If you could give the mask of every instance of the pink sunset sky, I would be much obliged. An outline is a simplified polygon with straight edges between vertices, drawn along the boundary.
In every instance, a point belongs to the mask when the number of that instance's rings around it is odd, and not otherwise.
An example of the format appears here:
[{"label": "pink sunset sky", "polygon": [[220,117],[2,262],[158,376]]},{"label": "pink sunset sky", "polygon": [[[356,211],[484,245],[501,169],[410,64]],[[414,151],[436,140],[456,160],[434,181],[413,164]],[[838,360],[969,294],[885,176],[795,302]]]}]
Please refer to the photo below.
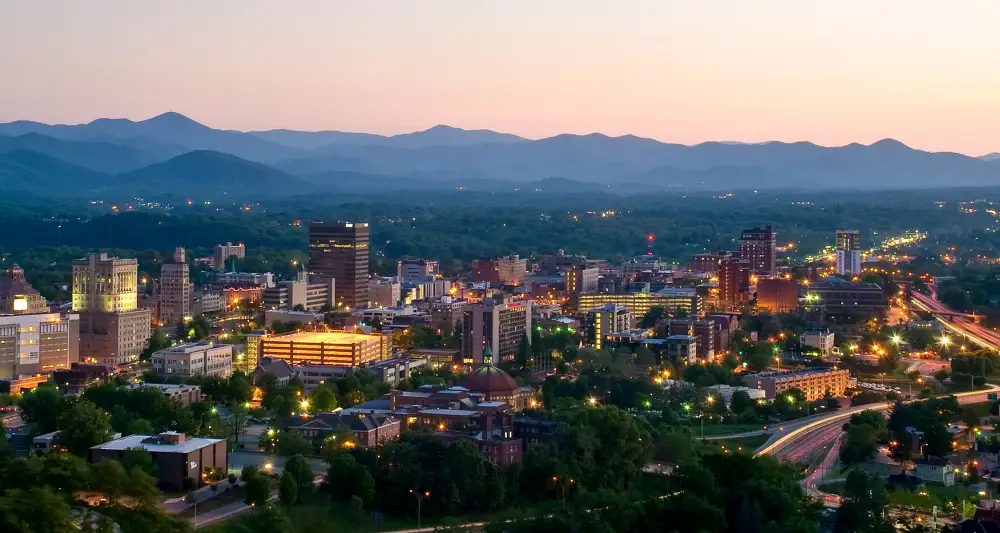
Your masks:
[{"label": "pink sunset sky", "polygon": [[978,155],[1000,150],[1000,1],[861,0],[386,0],[35,0],[2,2],[0,12],[0,121],[24,119],[74,124],[105,116],[143,119],[172,109],[213,127],[235,129],[331,129],[391,134],[424,129],[437,124],[505,131],[533,138],[565,133],[635,134],[669,142],[806,140],[830,146],[892,137],[918,148]]}]

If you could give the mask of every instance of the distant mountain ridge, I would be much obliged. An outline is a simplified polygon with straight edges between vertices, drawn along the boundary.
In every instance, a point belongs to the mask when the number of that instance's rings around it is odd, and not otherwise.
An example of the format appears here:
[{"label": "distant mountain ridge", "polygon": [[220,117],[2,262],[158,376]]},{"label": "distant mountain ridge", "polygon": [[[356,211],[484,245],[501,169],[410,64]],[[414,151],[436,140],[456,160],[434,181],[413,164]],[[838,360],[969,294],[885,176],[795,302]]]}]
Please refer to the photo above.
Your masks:
[{"label": "distant mountain ridge", "polygon": [[534,140],[488,130],[467,130],[441,124],[422,131],[391,136],[335,131],[272,130],[245,132],[210,128],[178,113],[168,112],[146,120],[102,119],[79,125],[50,125],[25,120],[0,125],[0,190],[31,190],[30,182],[63,184],[61,193],[102,191],[111,182],[122,194],[185,195],[200,191],[207,195],[278,195],[453,188],[460,185],[493,190],[536,189],[630,193],[640,189],[678,191],[793,188],[812,189],[888,189],[969,186],[1000,186],[1000,153],[976,158],[954,153],[921,151],[889,138],[867,145],[856,143],[830,148],[807,142],[769,142],[763,143],[709,142],[688,146],[629,135],[614,137],[598,133],[585,135],[565,134]]}]

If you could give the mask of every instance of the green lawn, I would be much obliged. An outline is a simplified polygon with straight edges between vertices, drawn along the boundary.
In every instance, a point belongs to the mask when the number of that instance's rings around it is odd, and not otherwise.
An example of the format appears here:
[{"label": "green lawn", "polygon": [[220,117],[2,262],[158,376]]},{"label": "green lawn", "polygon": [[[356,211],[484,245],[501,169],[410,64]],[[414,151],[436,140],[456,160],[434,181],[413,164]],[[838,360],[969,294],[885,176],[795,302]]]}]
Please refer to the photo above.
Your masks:
[{"label": "green lawn", "polygon": [[726,439],[706,441],[701,442],[702,446],[707,448],[726,449],[735,452],[741,451],[749,453],[752,452],[764,444],[771,437],[768,435],[760,435],[756,436],[734,439]]},{"label": "green lawn", "polygon": [[[716,436],[736,434],[760,430],[764,428],[765,424],[706,424],[704,427],[704,436]],[[700,425],[692,425],[691,430],[697,436],[701,436],[701,429]]]}]

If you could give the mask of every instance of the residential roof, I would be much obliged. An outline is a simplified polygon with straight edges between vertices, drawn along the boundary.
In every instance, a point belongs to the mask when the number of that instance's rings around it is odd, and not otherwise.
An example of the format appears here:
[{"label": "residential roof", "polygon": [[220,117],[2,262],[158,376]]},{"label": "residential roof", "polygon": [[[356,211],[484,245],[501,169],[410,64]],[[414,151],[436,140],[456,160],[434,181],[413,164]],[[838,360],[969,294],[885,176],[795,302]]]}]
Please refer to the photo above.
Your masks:
[{"label": "residential roof", "polygon": [[225,439],[217,438],[187,438],[180,444],[169,444],[163,441],[162,437],[158,435],[142,435],[136,434],[114,440],[92,447],[92,450],[96,449],[122,451],[133,448],[141,448],[153,453],[188,453],[225,441]]}]

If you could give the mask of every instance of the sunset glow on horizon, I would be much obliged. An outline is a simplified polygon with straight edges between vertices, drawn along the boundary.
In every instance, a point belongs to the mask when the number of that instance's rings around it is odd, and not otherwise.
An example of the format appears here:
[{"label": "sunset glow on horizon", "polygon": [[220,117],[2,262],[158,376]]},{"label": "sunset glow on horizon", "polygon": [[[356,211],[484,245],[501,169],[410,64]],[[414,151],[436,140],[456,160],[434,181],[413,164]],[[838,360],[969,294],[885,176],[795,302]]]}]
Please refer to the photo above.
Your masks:
[{"label": "sunset glow on horizon", "polygon": [[980,155],[1000,150],[1000,41],[996,29],[1000,6],[996,0],[969,0],[959,3],[919,0],[804,2],[774,0],[697,2],[666,0],[472,0],[370,1],[292,0],[285,2],[230,0],[158,2],[42,0],[4,3],[0,10],[0,88],[0,122],[31,120],[52,123],[82,123],[101,117],[148,118],[167,111],[176,111],[211,127],[244,130],[272,129],[335,130],[393,134],[425,129],[437,124],[509,132],[534,139],[563,133],[629,134],[686,144],[708,141],[809,141],[824,145],[867,144],[889,136],[919,149]]}]

